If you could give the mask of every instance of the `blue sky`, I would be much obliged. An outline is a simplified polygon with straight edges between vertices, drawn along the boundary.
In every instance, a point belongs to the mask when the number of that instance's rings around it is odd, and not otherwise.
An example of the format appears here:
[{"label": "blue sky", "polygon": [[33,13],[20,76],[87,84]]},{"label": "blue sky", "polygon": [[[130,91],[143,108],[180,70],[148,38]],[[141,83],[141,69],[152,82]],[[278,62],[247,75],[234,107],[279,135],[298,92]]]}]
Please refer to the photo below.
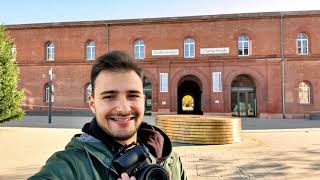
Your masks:
[{"label": "blue sky", "polygon": [[158,17],[186,16],[201,15],[228,14],[234,13],[253,12],[289,11],[306,10],[320,10],[320,0],[156,0],[72,0],[0,0],[0,23],[5,24],[17,24],[40,23],[55,22],[78,21],[104,20],[119,19],[126,19]]}]

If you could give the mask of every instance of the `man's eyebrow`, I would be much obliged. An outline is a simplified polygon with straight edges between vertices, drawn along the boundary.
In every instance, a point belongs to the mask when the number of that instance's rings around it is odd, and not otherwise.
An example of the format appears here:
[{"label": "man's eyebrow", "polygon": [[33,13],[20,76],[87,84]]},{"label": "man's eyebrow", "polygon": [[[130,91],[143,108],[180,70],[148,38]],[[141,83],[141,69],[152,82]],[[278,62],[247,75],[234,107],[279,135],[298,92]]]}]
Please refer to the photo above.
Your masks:
[{"label": "man's eyebrow", "polygon": [[[110,94],[114,94],[118,93],[118,91],[112,90],[108,91],[104,91],[99,94],[101,95]],[[127,93],[138,94],[139,93],[143,93],[141,91],[137,90],[128,90]]]},{"label": "man's eyebrow", "polygon": [[141,91],[137,90],[129,90],[128,93],[143,93]]},{"label": "man's eyebrow", "polygon": [[111,90],[109,91],[104,91],[100,93],[100,95],[109,94],[113,94],[117,93],[117,91]]}]

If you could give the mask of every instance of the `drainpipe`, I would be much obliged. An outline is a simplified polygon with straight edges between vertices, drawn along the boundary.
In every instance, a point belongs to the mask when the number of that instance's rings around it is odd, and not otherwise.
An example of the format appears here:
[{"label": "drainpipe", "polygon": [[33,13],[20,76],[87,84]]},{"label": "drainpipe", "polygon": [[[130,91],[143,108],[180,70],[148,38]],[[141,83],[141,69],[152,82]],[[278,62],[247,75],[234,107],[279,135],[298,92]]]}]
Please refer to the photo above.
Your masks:
[{"label": "drainpipe", "polygon": [[285,65],[284,48],[283,30],[283,14],[284,13],[280,12],[280,38],[281,56],[281,84],[282,102],[282,116],[284,120],[286,118],[285,113],[286,115],[285,100]]},{"label": "drainpipe", "polygon": [[106,28],[106,49],[108,53],[109,50],[109,24],[105,24]]}]

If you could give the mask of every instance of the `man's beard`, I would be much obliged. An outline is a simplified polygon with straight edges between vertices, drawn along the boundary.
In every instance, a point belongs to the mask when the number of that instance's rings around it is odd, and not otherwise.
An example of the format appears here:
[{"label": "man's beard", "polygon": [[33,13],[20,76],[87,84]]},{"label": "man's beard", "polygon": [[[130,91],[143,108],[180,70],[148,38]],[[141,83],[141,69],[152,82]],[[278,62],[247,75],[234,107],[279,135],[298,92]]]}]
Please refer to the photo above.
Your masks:
[{"label": "man's beard", "polygon": [[[115,140],[118,141],[124,141],[129,139],[133,137],[137,132],[142,122],[141,121],[139,125],[138,123],[134,130],[130,131],[125,135],[117,134],[112,132],[112,130],[109,130],[101,126],[101,127],[104,131],[107,134]],[[138,121],[139,123],[139,121],[137,118],[136,120],[137,116],[136,116],[135,119],[134,119],[130,121],[135,121],[134,124],[135,126]],[[111,121],[113,120],[109,120],[109,118],[108,117],[107,121]],[[107,127],[110,128],[110,126]]]},{"label": "man's beard", "polygon": [[123,136],[112,134],[114,133],[110,133],[107,129],[103,128],[104,131],[111,137],[115,140],[118,141],[124,141],[129,139],[133,137],[137,132],[139,128],[139,126],[135,129],[133,129],[135,130],[128,133],[128,134],[124,136],[122,135]]}]

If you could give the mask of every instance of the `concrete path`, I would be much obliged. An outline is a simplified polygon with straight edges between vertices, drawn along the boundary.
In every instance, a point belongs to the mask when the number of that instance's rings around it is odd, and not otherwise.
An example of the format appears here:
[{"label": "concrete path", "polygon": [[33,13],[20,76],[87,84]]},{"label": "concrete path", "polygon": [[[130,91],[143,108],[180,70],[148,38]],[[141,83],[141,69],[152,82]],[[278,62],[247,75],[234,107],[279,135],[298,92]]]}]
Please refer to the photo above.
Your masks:
[{"label": "concrete path", "polygon": [[[243,130],[243,143],[227,145],[200,145],[174,144],[174,150],[178,152],[182,160],[190,180],[213,179],[268,179],[319,179],[320,173],[320,120],[274,120],[252,119],[242,119]],[[84,123],[90,121],[90,117],[73,117],[61,116],[53,117],[53,124],[47,125],[47,117],[41,116],[26,116],[23,121],[15,122],[8,122],[0,126],[0,140],[1,144],[0,153],[0,180],[15,179],[25,179],[36,172],[55,151],[62,150],[74,134],[81,132],[80,128],[82,127]],[[145,120],[154,125],[153,117],[146,117]]]}]

